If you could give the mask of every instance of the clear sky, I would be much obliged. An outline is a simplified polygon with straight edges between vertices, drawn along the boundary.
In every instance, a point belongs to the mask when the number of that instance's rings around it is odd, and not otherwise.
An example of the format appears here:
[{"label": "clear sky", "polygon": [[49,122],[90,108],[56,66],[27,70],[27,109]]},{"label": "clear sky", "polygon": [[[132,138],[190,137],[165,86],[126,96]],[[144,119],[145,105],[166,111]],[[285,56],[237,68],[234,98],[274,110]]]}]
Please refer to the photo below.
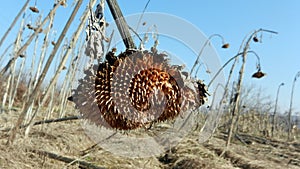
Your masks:
[{"label": "clear sky", "polygon": [[[300,56],[299,52],[300,46],[300,23],[299,19],[300,13],[300,1],[296,0],[281,1],[277,0],[270,1],[248,0],[243,1],[239,0],[224,1],[216,0],[205,1],[197,0],[182,1],[176,0],[151,0],[146,11],[149,12],[159,12],[171,14],[182,18],[193,24],[204,33],[207,37],[216,33],[220,34],[231,44],[230,49],[226,50],[218,48],[221,42],[217,39],[212,39],[212,43],[215,47],[220,57],[221,64],[225,62],[237,53],[244,37],[254,30],[261,28],[273,30],[280,33],[277,35],[263,34],[263,43],[252,43],[250,48],[260,56],[262,69],[268,75],[262,79],[257,80],[251,78],[251,74],[255,71],[255,65],[256,61],[254,57],[249,56],[246,68],[245,80],[245,84],[253,84],[264,89],[263,92],[267,95],[271,95],[274,102],[277,89],[280,83],[284,82],[285,84],[281,89],[279,103],[280,107],[280,111],[288,111],[290,99],[292,84],[294,77],[300,69]],[[25,0],[11,0],[7,3],[3,3],[0,7],[0,36],[1,38],[19,10],[25,2]],[[125,16],[141,12],[148,0],[118,0],[119,4]],[[58,20],[55,26],[59,32],[72,10],[72,1],[68,0],[68,7],[64,9],[60,8],[57,14]],[[296,112],[300,112],[300,77],[296,83],[295,89],[293,106]],[[45,16],[53,5],[53,1],[37,0],[37,6]],[[108,20],[111,18],[110,14],[107,10],[106,15]],[[8,44],[4,44],[1,48],[1,53]],[[32,0],[30,4],[32,7],[36,1]],[[13,33],[8,37],[14,38],[15,34]],[[84,0],[84,4],[88,4],[88,0]],[[228,69],[224,72],[227,76]],[[78,17],[75,22],[79,23]]]}]

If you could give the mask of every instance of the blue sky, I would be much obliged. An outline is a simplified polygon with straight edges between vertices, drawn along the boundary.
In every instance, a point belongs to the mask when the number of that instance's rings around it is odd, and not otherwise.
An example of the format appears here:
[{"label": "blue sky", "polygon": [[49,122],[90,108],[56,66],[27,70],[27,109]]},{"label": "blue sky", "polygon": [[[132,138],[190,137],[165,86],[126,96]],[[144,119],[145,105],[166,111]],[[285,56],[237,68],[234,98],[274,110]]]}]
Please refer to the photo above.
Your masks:
[{"label": "blue sky", "polygon": [[[268,74],[265,78],[257,80],[250,77],[255,70],[256,59],[250,55],[246,67],[245,84],[253,84],[262,88],[264,93],[273,97],[274,102],[277,88],[280,83],[284,82],[285,84],[281,89],[279,103],[281,112],[289,110],[290,97],[293,78],[300,69],[300,56],[299,52],[300,46],[300,24],[299,20],[300,12],[300,1],[296,0],[282,1],[277,0],[269,1],[247,0],[249,1],[234,0],[228,1],[212,0],[208,1],[194,0],[187,1],[171,0],[151,0],[146,12],[160,12],[174,15],[184,19],[193,24],[207,36],[217,33],[222,35],[231,45],[230,49],[226,50],[218,48],[221,42],[217,39],[212,39],[212,44],[214,45],[222,63],[226,62],[228,59],[236,54],[244,37],[254,30],[261,28],[273,30],[280,33],[277,35],[263,34],[263,43],[252,43],[251,47],[260,57],[263,71]],[[5,32],[15,16],[26,0],[10,0],[9,3],[5,3],[0,6],[0,37]],[[125,16],[141,12],[148,0],[118,0],[119,4],[122,9]],[[59,32],[70,14],[72,9],[72,1],[70,0],[67,8],[60,8],[57,14],[58,20],[54,26]],[[300,112],[300,77],[296,83],[293,106],[296,112]],[[51,1],[47,1],[37,0],[37,6],[45,16],[53,5]],[[183,57],[184,58],[180,58],[186,62],[196,58]],[[110,12],[106,11],[106,19],[111,20]],[[13,40],[16,30],[13,30],[9,37]],[[1,53],[8,44],[8,42],[0,48]],[[79,22],[78,17],[74,24],[74,28]],[[36,1],[31,1],[29,5],[33,6]],[[88,1],[84,0],[84,7]],[[229,69],[225,69],[226,76]]]}]

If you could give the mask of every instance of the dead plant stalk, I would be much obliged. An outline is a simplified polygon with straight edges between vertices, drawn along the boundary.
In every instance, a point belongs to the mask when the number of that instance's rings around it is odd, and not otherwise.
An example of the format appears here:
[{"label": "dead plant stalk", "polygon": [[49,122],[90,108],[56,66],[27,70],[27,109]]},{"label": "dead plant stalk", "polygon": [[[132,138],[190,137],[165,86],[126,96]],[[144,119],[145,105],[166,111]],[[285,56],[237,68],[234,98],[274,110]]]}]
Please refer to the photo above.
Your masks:
[{"label": "dead plant stalk", "polygon": [[50,17],[51,16],[54,14],[60,5],[60,3],[65,1],[66,0],[61,0],[55,4],[53,8],[45,18],[42,22],[37,28],[34,32],[24,44],[15,54],[9,61],[5,67],[1,70],[0,75],[3,75],[16,60],[19,56],[19,55],[23,53],[31,43],[35,36],[36,37],[39,33],[38,29],[39,30],[42,29],[42,28],[46,23]]},{"label": "dead plant stalk", "polygon": [[28,102],[26,102],[25,106],[18,119],[16,123],[14,128],[13,128],[9,138],[7,142],[8,145],[12,143],[15,140],[17,132],[23,121],[31,104],[32,104],[39,92],[39,90],[45,77],[54,58],[59,48],[59,47],[63,40],[65,36],[79,9],[81,5],[83,0],[78,0],[76,5],[72,13],[63,30],[59,38],[50,55],[42,72],[42,73],[39,78],[37,84],[34,89],[29,98]]},{"label": "dead plant stalk", "polygon": [[[194,70],[199,63],[200,59],[205,48],[209,43],[210,45],[211,40],[213,37],[217,37],[221,38],[223,46],[225,44],[225,40],[224,40],[223,36],[222,36],[219,34],[212,34],[205,42],[201,49],[200,50],[200,51],[194,64],[190,72],[191,77],[193,75],[191,74],[195,71]],[[197,72],[195,75],[196,77]]]},{"label": "dead plant stalk", "polygon": [[278,87],[276,97],[275,106],[273,115],[272,120],[271,135],[273,138],[274,134],[274,130],[276,122],[275,123],[276,117],[275,119],[276,115],[277,109],[278,100],[279,92],[282,85],[283,87],[284,83],[281,83]]},{"label": "dead plant stalk", "polygon": [[[42,101],[41,105],[44,105],[48,94],[49,94],[51,88],[54,89],[54,84],[56,84],[58,77],[63,69],[68,58],[72,50],[73,50],[80,35],[84,26],[89,15],[90,9],[91,8],[95,5],[96,1],[97,0],[91,0],[88,6],[87,6],[83,16],[81,19],[81,22],[78,27],[74,34],[69,45],[66,50],[61,59],[57,69],[49,84],[45,90],[45,91],[43,94],[41,99]],[[39,106],[35,111],[35,112],[31,118],[30,122],[28,123],[34,124],[32,123],[36,115],[39,111]],[[26,130],[26,133],[29,133],[30,128],[29,126]],[[72,15],[77,13],[78,12],[74,10]],[[49,117],[51,113],[51,109],[50,112],[48,115],[48,117]],[[33,125],[28,125],[31,126]]]},{"label": "dead plant stalk", "polygon": [[[205,135],[206,139],[210,139],[212,136],[212,135],[216,129],[218,125],[218,123],[220,119],[221,110],[221,104],[223,103],[220,103],[220,106],[217,112],[214,116],[210,116],[207,118],[214,118],[216,119],[216,123],[212,124],[214,125],[209,125],[209,128],[202,128],[202,132],[205,131],[213,131],[209,134],[205,133],[200,135],[200,137],[204,137],[204,135]],[[244,54],[242,53],[238,53],[238,54],[229,59],[217,72],[213,77],[209,83],[208,86],[209,87],[211,86],[216,78],[229,63],[233,60],[235,60],[234,64],[234,66],[236,62],[238,57]],[[223,89],[225,90],[223,96],[221,100],[221,102],[225,100],[225,96],[228,94],[224,94],[227,92],[227,87]],[[252,53],[257,57],[258,61],[260,63],[258,55],[253,51],[246,51],[246,53]],[[218,84],[215,90],[214,95],[215,95],[216,90],[218,86]],[[226,85],[230,84],[229,83],[229,79],[227,83]],[[213,104],[214,99],[214,97],[212,102]],[[212,104],[211,106],[213,106]],[[233,67],[232,68],[233,70]],[[231,75],[230,76],[231,78]]]},{"label": "dead plant stalk", "polygon": [[293,98],[295,85],[296,82],[298,77],[300,77],[300,70],[295,76],[293,82],[291,93],[290,106],[288,114],[288,141],[290,141],[291,133],[292,121],[291,117],[292,111]]},{"label": "dead plant stalk", "polygon": [[30,0],[27,0],[17,15],[10,26],[7,30],[3,36],[0,41],[0,48],[1,46],[5,40],[7,36],[12,29],[15,25],[17,21],[25,10],[26,10],[26,6],[27,7]]},{"label": "dead plant stalk", "polygon": [[[3,97],[3,101],[2,106],[4,109],[6,102],[8,96],[8,110],[10,110],[13,106],[14,100],[17,90],[15,90],[18,86],[20,78],[20,75],[24,66],[24,59],[21,64],[21,67],[19,71],[19,75],[16,75],[16,73],[15,69],[16,65],[14,64],[12,65],[10,69],[10,73],[8,75],[5,93],[4,93]],[[19,31],[16,38],[14,42],[14,51],[18,50],[18,49],[20,46],[21,38],[23,33],[24,19],[23,17]],[[17,81],[16,79],[17,76]]]},{"label": "dead plant stalk", "polygon": [[277,34],[277,32],[272,31],[263,29],[259,29],[259,30],[254,31],[249,37],[245,44],[242,54],[242,65],[240,69],[237,83],[236,92],[233,102],[233,108],[231,113],[232,117],[232,118],[229,130],[228,137],[226,144],[226,149],[228,149],[231,141],[232,135],[235,134],[235,130],[239,120],[239,113],[240,93],[241,91],[244,74],[246,63],[248,50],[249,50],[251,40],[256,36],[258,32],[266,32],[274,34]]}]

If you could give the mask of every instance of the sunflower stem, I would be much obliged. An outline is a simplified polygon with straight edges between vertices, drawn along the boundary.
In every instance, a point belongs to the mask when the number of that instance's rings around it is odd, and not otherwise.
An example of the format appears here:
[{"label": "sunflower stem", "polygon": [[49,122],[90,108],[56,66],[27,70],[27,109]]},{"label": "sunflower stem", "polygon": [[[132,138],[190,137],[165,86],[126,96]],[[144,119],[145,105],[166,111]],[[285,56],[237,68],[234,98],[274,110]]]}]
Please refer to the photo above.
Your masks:
[{"label": "sunflower stem", "polygon": [[131,49],[136,48],[136,47],[129,31],[129,28],[125,20],[121,10],[117,2],[117,0],[106,0],[117,26],[122,38],[125,45],[127,49]]}]

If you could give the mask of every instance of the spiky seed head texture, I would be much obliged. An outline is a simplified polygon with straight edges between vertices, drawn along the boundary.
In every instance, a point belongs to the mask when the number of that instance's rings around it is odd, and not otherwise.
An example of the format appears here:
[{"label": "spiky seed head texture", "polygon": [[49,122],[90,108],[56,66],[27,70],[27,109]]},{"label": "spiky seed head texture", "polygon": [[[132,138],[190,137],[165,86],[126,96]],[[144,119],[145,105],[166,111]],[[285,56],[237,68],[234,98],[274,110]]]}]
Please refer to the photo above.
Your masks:
[{"label": "spiky seed head texture", "polygon": [[76,90],[73,91],[72,99],[76,106],[80,111],[83,117],[89,120],[97,125],[120,130],[129,130],[143,127],[154,122],[161,122],[169,120],[173,120],[179,115],[189,109],[197,108],[205,103],[207,93],[204,84],[200,81],[193,83],[186,81],[188,75],[180,69],[180,66],[169,65],[169,59],[166,54],[161,54],[154,52],[134,50],[127,50],[116,57],[115,52],[109,52],[106,56],[106,61],[99,64],[98,68],[94,67],[85,71],[85,77],[79,80],[79,84]]}]

